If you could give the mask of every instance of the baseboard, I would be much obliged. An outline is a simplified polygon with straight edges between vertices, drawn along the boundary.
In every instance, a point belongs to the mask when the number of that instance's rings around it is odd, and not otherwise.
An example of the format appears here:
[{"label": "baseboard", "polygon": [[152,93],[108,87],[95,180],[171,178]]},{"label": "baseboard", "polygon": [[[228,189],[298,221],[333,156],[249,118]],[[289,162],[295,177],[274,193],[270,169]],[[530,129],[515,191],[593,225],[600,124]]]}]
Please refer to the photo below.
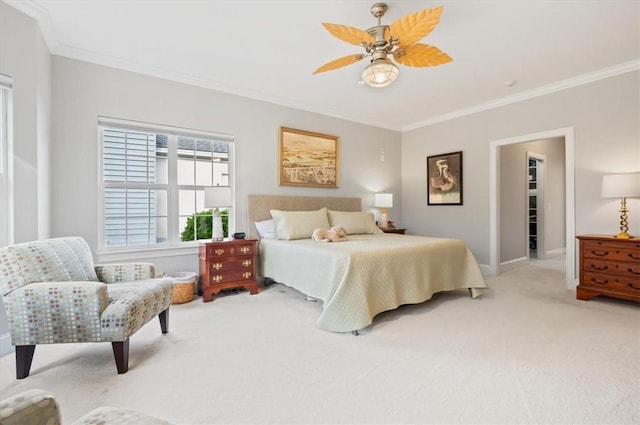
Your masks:
[{"label": "baseboard", "polygon": [[0,357],[2,357],[14,351],[14,347],[11,344],[10,332],[9,334],[7,331],[7,333],[0,335]]},{"label": "baseboard", "polygon": [[521,267],[526,266],[529,264],[529,259],[527,257],[523,257],[507,261],[499,264],[499,269],[501,273]]},{"label": "baseboard", "polygon": [[557,256],[566,254],[566,247],[561,247],[563,248],[560,248],[552,250],[546,252],[546,258],[549,258]]},{"label": "baseboard", "polygon": [[486,277],[495,275],[495,273],[492,273],[491,267],[488,265],[483,264],[479,264],[482,274]]}]

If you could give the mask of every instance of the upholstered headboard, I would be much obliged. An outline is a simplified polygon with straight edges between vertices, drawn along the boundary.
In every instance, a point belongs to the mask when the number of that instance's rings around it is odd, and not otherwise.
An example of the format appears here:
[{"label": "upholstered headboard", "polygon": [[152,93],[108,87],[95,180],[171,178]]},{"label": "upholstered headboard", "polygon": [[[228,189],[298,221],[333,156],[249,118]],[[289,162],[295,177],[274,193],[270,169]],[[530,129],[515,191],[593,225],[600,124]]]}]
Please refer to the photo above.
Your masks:
[{"label": "upholstered headboard", "polygon": [[253,222],[271,219],[270,209],[275,209],[289,211],[311,211],[326,207],[331,210],[340,211],[361,211],[361,199],[357,197],[323,197],[301,196],[267,195],[254,194],[248,196],[248,202],[247,209],[248,215],[247,220],[248,238],[258,238],[257,231]]}]

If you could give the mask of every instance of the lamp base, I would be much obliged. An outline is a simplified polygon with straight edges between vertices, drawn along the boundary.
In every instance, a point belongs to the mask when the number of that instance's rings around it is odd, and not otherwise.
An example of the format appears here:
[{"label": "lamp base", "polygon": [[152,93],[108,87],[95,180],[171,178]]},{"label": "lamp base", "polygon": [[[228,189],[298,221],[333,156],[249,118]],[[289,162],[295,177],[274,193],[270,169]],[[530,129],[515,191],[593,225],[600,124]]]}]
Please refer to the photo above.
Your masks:
[{"label": "lamp base", "polygon": [[622,239],[630,239],[635,238],[635,237],[626,232],[622,232],[614,236],[615,238]]},{"label": "lamp base", "polygon": [[223,230],[222,219],[219,210],[216,208],[213,215],[212,230],[212,241],[222,241],[224,238],[224,234]]}]

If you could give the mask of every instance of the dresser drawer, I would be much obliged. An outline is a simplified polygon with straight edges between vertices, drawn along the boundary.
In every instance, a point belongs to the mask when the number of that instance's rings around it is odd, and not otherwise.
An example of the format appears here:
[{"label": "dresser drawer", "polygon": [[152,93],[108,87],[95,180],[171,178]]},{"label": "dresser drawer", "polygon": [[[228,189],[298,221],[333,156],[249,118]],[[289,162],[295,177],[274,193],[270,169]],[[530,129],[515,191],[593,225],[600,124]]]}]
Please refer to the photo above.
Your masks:
[{"label": "dresser drawer", "polygon": [[640,289],[640,279],[632,277],[617,276],[601,273],[593,273],[585,271],[582,274],[582,278],[580,284],[591,287],[602,288],[606,288],[615,290],[632,291],[637,293]]},{"label": "dresser drawer", "polygon": [[247,257],[245,258],[233,258],[215,259],[211,260],[210,265],[210,274],[217,274],[235,271],[252,271],[254,266],[254,257]]},{"label": "dresser drawer", "polygon": [[622,246],[618,244],[604,242],[588,241],[583,241],[583,255],[585,259],[589,258],[619,261],[636,261],[640,260],[640,243],[636,244],[626,244],[630,246]]},{"label": "dresser drawer", "polygon": [[254,243],[249,243],[247,244],[241,244],[225,245],[223,244],[211,246],[207,246],[206,254],[208,259],[212,259],[240,255],[254,256]]},{"label": "dresser drawer", "polygon": [[640,262],[614,262],[606,260],[589,258],[583,258],[583,268],[585,272],[600,273],[609,273],[618,274],[623,276],[634,277],[640,280]]}]

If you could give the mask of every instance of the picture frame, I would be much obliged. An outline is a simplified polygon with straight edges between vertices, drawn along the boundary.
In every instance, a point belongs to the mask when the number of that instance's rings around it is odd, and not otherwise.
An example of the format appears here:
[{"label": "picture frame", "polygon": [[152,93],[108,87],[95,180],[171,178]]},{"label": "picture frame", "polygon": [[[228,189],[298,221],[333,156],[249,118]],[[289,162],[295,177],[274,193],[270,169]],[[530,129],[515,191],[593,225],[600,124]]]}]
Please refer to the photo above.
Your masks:
[{"label": "picture frame", "polygon": [[339,137],[331,135],[285,127],[280,127],[279,136],[279,186],[293,186],[338,188],[339,182]]},{"label": "picture frame", "polygon": [[462,151],[458,151],[439,155],[427,156],[427,200],[428,205],[463,205],[463,158]]}]

